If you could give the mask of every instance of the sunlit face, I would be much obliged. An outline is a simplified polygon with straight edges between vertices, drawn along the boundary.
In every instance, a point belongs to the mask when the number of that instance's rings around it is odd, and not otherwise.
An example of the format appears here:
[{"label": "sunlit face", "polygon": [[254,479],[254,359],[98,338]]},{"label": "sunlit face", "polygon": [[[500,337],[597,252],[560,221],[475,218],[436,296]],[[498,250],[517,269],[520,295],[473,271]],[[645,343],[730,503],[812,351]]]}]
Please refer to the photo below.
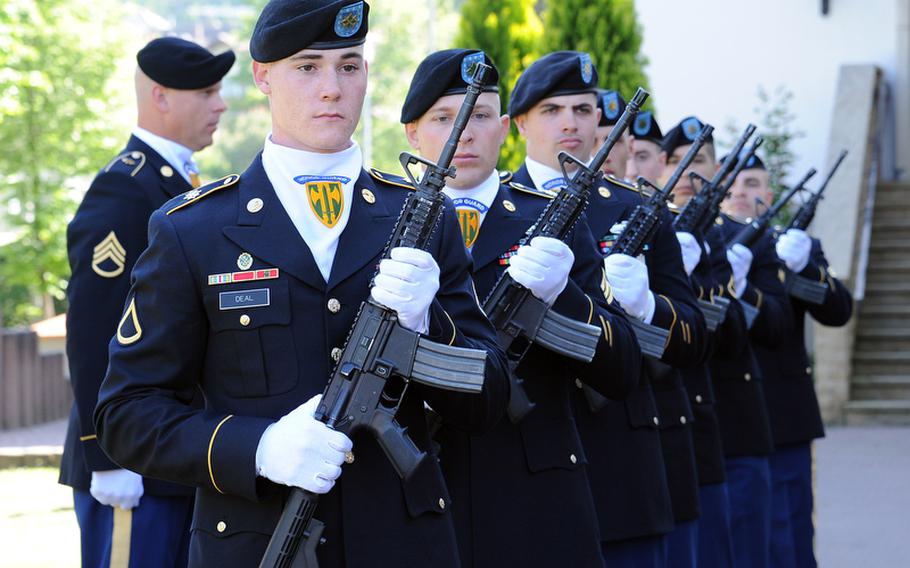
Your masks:
[{"label": "sunlit face", "polygon": [[[626,178],[627,172],[627,164],[629,153],[629,146],[630,138],[627,132],[623,132],[616,144],[612,148],[602,168],[603,173],[622,179]],[[592,154],[597,152],[608,136],[612,133],[614,126],[598,126],[596,129],[594,145],[592,149]]]},{"label": "sunlit face", "polygon": [[[447,179],[446,186],[459,189],[472,189],[488,178],[497,165],[500,148],[509,130],[509,119],[507,115],[500,115],[500,99],[497,93],[486,92],[479,95],[472,115],[461,137],[452,163],[456,168],[456,177]],[[453,125],[464,99],[465,94],[456,94],[442,97],[417,120],[404,126],[409,143],[423,157],[436,163],[452,131]]]},{"label": "sunlit face", "polygon": [[277,144],[313,152],[331,153],[340,151],[350,146],[352,135],[359,121],[367,85],[367,64],[363,57],[363,45],[341,49],[325,50],[305,49],[287,58],[271,63],[253,62],[254,79],[259,89],[269,97],[272,120],[272,140]]},{"label": "sunlit face", "polygon": [[630,145],[631,151],[628,159],[626,172],[629,180],[633,180],[640,176],[650,181],[655,181],[660,180],[663,174],[666,163],[666,154],[661,152],[660,146],[654,141],[632,138]]},{"label": "sunlit face", "polygon": [[[684,171],[682,176],[673,190],[674,204],[681,207],[686,204],[696,191],[701,189],[700,185],[694,187],[689,176],[689,172],[694,172],[706,179],[711,179],[718,167],[715,158],[713,145],[709,143],[702,146],[688,168]],[[668,180],[692,145],[688,144],[676,148],[671,155],[666,157],[666,163],[661,180],[662,186]]]},{"label": "sunlit face", "polygon": [[594,92],[570,95],[562,95],[543,99],[525,113],[514,118],[520,134],[525,138],[527,156],[556,170],[560,170],[557,156],[562,150],[582,161],[587,162],[591,154],[600,113]]},{"label": "sunlit face", "polygon": [[[767,207],[771,205],[773,198],[773,193],[770,186],[768,171],[762,169],[750,168],[741,171],[732,185],[728,196],[722,203],[722,211],[734,217],[740,219],[744,219],[757,217]],[[755,199],[760,199],[764,205],[759,205]]]},{"label": "sunlit face", "polygon": [[213,136],[222,114],[228,108],[220,95],[221,81],[205,89],[183,90],[162,87],[163,99],[166,103],[168,112],[162,115],[170,138],[193,151],[198,151],[212,144]]}]

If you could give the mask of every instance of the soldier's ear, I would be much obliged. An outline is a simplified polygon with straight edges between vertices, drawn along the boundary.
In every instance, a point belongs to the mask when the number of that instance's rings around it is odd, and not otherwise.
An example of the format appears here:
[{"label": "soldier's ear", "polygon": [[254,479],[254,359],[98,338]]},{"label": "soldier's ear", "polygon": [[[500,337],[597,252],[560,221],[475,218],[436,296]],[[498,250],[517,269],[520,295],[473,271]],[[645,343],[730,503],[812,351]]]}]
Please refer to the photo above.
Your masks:
[{"label": "soldier's ear", "polygon": [[163,113],[169,111],[169,103],[165,87],[158,84],[153,84],[151,91],[151,97],[154,104],[158,111]]},{"label": "soldier's ear", "polygon": [[254,82],[262,93],[267,95],[271,95],[270,79],[269,75],[270,65],[254,61],[252,63],[252,71]]},{"label": "soldier's ear", "polygon": [[526,113],[521,115],[517,116],[512,119],[517,127],[519,133],[522,137],[526,137],[525,123],[526,117]]},{"label": "soldier's ear", "polygon": [[408,123],[404,125],[405,131],[406,136],[409,143],[412,148],[419,151],[419,138],[417,130],[417,120]]},{"label": "soldier's ear", "polygon": [[506,114],[500,115],[500,130],[499,145],[502,146],[509,133],[510,125],[510,117]]}]

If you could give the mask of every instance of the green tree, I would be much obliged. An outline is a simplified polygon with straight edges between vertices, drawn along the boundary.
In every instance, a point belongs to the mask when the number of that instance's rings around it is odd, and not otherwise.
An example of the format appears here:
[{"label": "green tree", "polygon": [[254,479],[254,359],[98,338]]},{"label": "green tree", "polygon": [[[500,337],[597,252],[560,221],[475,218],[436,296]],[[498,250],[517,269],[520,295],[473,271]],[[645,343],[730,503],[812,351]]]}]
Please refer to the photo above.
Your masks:
[{"label": "green tree", "polygon": [[[648,82],[644,70],[648,60],[641,54],[642,32],[636,16],[633,0],[556,0],[549,2],[544,14],[544,34],[542,40],[542,53],[560,50],[573,50],[586,52],[590,54],[600,76],[600,87],[619,90],[627,100],[639,85],[647,89]],[[652,107],[650,98],[645,107]]]},{"label": "green tree", "polygon": [[[481,49],[494,60],[500,73],[500,95],[504,113],[507,107],[512,88],[520,75],[540,54],[538,47],[543,33],[543,25],[535,10],[535,0],[465,0],[461,8],[461,20],[454,44],[458,47]],[[513,125],[502,149],[499,164],[502,169],[518,169],[524,158],[524,142]]]},{"label": "green tree", "polygon": [[108,87],[122,48],[118,3],[111,0],[6,0],[0,10],[0,148],[0,221],[14,241],[0,248],[0,309],[7,325],[15,325],[53,314],[63,301],[68,269],[65,241],[66,225],[75,208],[75,192],[98,168],[109,160],[120,142],[114,135],[111,117],[119,96]]}]

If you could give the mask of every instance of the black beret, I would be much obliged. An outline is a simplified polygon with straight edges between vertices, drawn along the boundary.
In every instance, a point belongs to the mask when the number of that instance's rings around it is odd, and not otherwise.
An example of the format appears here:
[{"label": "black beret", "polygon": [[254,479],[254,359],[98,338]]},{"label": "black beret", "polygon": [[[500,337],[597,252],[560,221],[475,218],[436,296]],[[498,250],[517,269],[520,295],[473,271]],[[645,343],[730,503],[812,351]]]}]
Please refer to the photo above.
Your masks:
[{"label": "black beret", "polygon": [[619,92],[614,90],[598,92],[598,107],[601,111],[601,116],[598,125],[600,127],[611,126],[615,125],[627,106],[626,102]]},{"label": "black beret", "polygon": [[[758,155],[753,153],[750,157],[748,161],[745,165],[743,169],[754,169],[767,170],[765,165]],[[729,153],[721,159],[721,164],[731,157]],[[747,153],[744,149],[743,154]]]},{"label": "black beret", "polygon": [[263,63],[281,60],[304,49],[325,50],[356,46],[364,43],[368,29],[369,4],[361,0],[270,0],[259,16],[250,41],[250,52],[253,60]]},{"label": "black beret", "polygon": [[663,135],[657,122],[651,111],[643,111],[638,114],[633,122],[631,131],[633,138],[648,141],[655,143],[659,146],[662,144]]},{"label": "black beret", "polygon": [[[685,145],[690,145],[694,142],[704,125],[698,118],[691,116],[684,119],[670,130],[663,138],[661,145],[663,151],[670,156],[677,147]],[[706,144],[713,143],[713,135],[709,134],[705,141]]]},{"label": "black beret", "polygon": [[217,56],[195,43],[174,37],[162,37],[151,41],[137,53],[137,62],[140,69],[154,81],[166,87],[184,90],[202,89],[218,83],[231,68],[235,60],[234,52],[229,50]]},{"label": "black beret", "polygon": [[597,92],[598,74],[591,58],[587,53],[572,51],[557,51],[549,54],[532,63],[519,77],[511,94],[508,109],[509,115],[514,118],[528,111],[542,99],[554,96]]},{"label": "black beret", "polygon": [[411,82],[401,113],[401,123],[406,124],[421,117],[442,96],[466,93],[477,63],[484,63],[493,68],[485,76],[482,92],[498,92],[499,75],[494,63],[484,52],[474,49],[449,49],[430,54],[419,65]]}]

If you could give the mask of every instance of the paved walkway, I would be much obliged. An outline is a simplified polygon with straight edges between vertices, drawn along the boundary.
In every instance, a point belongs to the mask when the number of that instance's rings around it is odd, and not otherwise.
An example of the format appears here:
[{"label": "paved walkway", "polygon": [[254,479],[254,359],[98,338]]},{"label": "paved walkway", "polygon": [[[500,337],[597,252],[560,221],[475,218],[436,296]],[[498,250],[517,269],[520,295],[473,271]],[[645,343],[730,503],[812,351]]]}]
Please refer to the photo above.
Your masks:
[{"label": "paved walkway", "polygon": [[[910,428],[890,427],[834,427],[828,429],[828,437],[816,443],[817,554],[821,568],[841,568],[910,566]],[[66,420],[55,422],[31,428],[0,433],[0,468],[18,465],[34,465],[58,463],[66,428]],[[44,461],[34,461],[41,454]]]}]

